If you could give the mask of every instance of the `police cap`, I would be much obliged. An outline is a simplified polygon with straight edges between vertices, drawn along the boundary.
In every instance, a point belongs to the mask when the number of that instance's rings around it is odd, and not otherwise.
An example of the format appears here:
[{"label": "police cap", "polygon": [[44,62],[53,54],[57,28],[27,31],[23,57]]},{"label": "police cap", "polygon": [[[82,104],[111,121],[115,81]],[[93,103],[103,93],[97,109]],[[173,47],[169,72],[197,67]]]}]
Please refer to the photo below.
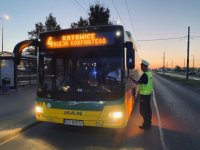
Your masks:
[{"label": "police cap", "polygon": [[148,61],[144,60],[142,60],[141,65],[149,66],[150,65]]}]

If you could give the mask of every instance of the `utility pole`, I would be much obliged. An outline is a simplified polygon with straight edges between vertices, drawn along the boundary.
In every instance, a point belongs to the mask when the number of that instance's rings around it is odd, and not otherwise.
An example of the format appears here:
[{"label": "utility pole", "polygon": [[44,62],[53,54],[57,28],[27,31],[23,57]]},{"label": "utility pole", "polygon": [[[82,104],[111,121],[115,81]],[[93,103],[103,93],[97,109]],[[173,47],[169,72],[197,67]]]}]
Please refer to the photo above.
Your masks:
[{"label": "utility pole", "polygon": [[4,20],[1,16],[0,18],[2,21],[2,53],[3,51],[3,22]]},{"label": "utility pole", "polygon": [[3,51],[3,22],[2,24],[2,53]]},{"label": "utility pole", "polygon": [[164,76],[165,64],[165,53],[164,51],[163,60],[163,74]]},{"label": "utility pole", "polygon": [[189,66],[189,56],[190,42],[190,27],[188,27],[188,36],[187,49],[187,66],[186,79],[188,80]]}]

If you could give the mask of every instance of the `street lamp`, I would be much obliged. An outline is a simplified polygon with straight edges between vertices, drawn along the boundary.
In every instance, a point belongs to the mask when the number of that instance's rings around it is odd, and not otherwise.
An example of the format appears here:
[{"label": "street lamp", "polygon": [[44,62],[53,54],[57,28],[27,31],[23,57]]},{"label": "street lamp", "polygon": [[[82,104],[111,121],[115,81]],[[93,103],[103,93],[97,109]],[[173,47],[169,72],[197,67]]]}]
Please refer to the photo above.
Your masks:
[{"label": "street lamp", "polygon": [[11,18],[7,15],[2,16],[4,17],[0,17],[0,18],[2,21],[2,53],[3,51],[3,21],[5,20],[9,20]]}]

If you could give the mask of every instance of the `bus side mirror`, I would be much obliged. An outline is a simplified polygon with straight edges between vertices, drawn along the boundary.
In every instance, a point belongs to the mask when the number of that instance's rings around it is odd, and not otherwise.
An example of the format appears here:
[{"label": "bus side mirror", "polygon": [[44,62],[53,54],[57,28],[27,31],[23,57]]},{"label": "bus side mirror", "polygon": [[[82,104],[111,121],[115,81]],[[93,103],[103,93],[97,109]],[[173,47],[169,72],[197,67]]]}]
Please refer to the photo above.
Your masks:
[{"label": "bus side mirror", "polygon": [[27,40],[23,41],[17,44],[14,48],[13,53],[14,53],[13,60],[16,65],[19,65],[21,60],[21,57],[23,49],[24,49],[30,46],[37,46],[38,44],[38,42],[34,40]]},{"label": "bus side mirror", "polygon": [[126,50],[127,48],[126,55],[126,64],[128,69],[134,69],[135,67],[135,50],[133,48],[133,43],[129,41],[128,40],[125,44]]}]

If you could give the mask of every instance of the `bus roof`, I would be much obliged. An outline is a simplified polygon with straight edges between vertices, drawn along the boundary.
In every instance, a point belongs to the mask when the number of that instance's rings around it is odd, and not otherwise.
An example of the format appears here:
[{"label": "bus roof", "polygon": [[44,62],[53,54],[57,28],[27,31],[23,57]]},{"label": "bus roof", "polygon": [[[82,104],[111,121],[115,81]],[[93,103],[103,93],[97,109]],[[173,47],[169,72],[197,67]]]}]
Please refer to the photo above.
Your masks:
[{"label": "bus roof", "polygon": [[123,26],[121,25],[103,25],[99,26],[91,26],[83,27],[71,28],[59,30],[52,31],[48,31],[46,32],[40,33],[40,37],[51,35],[57,34],[60,33],[62,33],[60,34],[68,32],[71,33],[69,32],[73,33],[78,32],[76,33],[81,32],[87,32],[87,30],[92,31],[90,30],[95,31],[95,30],[98,31],[111,31],[120,30],[124,30]]}]

